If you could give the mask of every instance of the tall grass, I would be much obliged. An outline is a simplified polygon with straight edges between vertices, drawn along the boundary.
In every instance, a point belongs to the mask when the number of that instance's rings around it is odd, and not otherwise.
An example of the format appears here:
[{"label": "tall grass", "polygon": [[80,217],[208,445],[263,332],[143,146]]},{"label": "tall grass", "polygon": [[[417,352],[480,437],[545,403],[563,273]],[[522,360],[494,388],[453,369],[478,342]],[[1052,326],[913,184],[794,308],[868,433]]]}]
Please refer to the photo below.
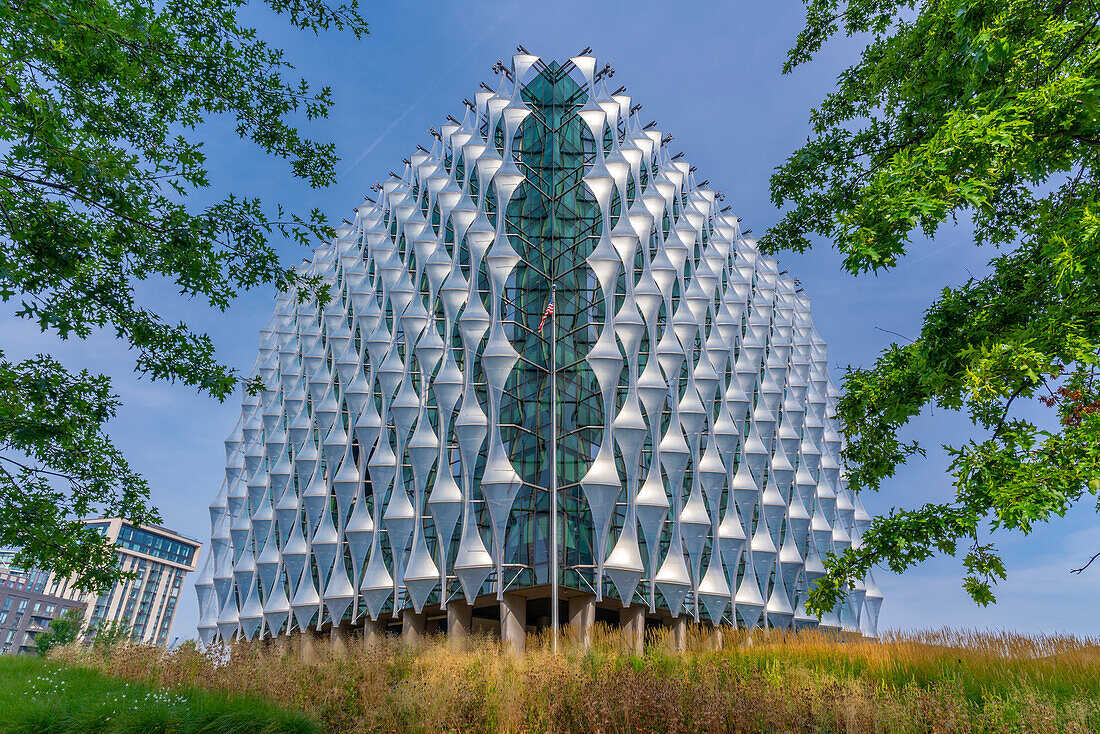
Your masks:
[{"label": "tall grass", "polygon": [[297,640],[263,644],[246,642],[205,652],[187,646],[171,652],[132,645],[103,653],[70,649],[59,654],[66,663],[92,667],[119,677],[172,687],[199,688],[258,696],[311,713],[332,733],[369,731],[432,732],[462,731],[721,732],[853,732],[1100,732],[1100,647],[1095,640],[1056,635],[1024,636],[1005,633],[943,630],[910,634],[892,633],[879,642],[820,632],[791,634],[725,631],[719,649],[709,628],[689,629],[687,653],[674,653],[665,631],[650,632],[644,656],[623,653],[618,631],[601,627],[588,650],[569,643],[560,655],[551,654],[547,635],[529,636],[524,656],[508,655],[493,638],[472,638],[459,645],[445,638],[429,639],[413,650],[392,639],[367,649],[355,641],[343,655],[329,654],[327,641],[317,640],[314,664],[300,663]]},{"label": "tall grass", "polygon": [[256,697],[231,697],[220,691],[172,689],[129,682],[108,677],[92,669],[59,665],[37,657],[0,655],[0,732],[15,734],[169,734],[312,734],[318,731],[317,725],[304,713],[286,711]]}]

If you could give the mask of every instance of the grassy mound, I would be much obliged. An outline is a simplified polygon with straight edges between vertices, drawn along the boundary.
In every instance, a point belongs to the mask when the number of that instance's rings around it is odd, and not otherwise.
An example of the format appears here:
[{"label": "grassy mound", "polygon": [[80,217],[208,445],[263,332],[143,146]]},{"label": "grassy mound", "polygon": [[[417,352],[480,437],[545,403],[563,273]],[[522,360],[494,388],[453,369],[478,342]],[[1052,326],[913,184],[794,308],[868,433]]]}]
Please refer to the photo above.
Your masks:
[{"label": "grassy mound", "polygon": [[189,689],[178,687],[171,689],[116,679],[88,668],[63,665],[36,657],[0,655],[0,732],[16,734],[214,734],[312,734],[320,729],[306,714],[283,710],[255,697],[231,696],[222,691]]},{"label": "grassy mound", "polygon": [[332,654],[326,639],[313,641],[315,663],[300,662],[297,639],[266,644],[246,643],[205,651],[186,646],[167,654],[155,648],[127,646],[103,654],[73,649],[61,653],[70,664],[95,667],[116,677],[187,689],[202,688],[261,697],[313,714],[331,734],[370,731],[429,732],[503,731],[510,732],[740,732],[836,734],[911,732],[1100,732],[1100,647],[1095,640],[1053,635],[1039,636],[948,631],[890,636],[879,642],[811,632],[797,634],[726,632],[718,650],[708,629],[690,630],[688,653],[676,654],[661,630],[650,635],[643,657],[623,653],[617,630],[601,629],[588,650],[567,643],[560,655],[551,654],[546,637],[529,636],[524,656],[507,655],[492,638],[473,638],[458,648],[445,639],[430,639],[412,650],[392,639],[368,649],[354,640],[344,654]]}]

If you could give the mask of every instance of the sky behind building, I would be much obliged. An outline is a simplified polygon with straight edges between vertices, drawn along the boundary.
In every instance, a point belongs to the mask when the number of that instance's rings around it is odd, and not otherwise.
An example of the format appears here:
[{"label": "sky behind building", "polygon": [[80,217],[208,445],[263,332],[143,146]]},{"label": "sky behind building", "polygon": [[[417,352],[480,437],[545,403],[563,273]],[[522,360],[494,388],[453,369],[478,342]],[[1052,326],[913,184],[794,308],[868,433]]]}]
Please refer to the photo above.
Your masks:
[{"label": "sky behind building", "polygon": [[[312,137],[337,142],[338,184],[318,192],[292,180],[285,162],[269,159],[236,137],[231,120],[215,120],[204,130],[214,191],[202,192],[198,203],[231,191],[280,201],[300,210],[319,206],[334,224],[350,215],[374,182],[386,179],[419,144],[430,147],[428,127],[442,125],[448,114],[462,118],[462,98],[472,98],[481,81],[497,86],[491,67],[498,58],[507,60],[519,44],[546,60],[563,61],[589,45],[601,66],[607,61],[616,69],[612,87],[623,85],[659,129],[676,137],[670,146],[698,166],[697,179],[708,179],[756,236],[780,216],[769,200],[769,174],[806,139],[808,112],[832,89],[837,74],[858,57],[861,39],[834,41],[810,64],[785,77],[779,74],[784,57],[803,24],[802,3],[695,2],[673,5],[648,1],[595,3],[568,1],[536,4],[482,2],[366,5],[371,35],[358,42],[346,35],[305,36],[262,9],[248,8],[244,13],[314,84],[331,86],[335,105],[328,119],[303,124]],[[7,357],[19,359],[45,350],[71,366],[109,374],[124,404],[109,431],[135,467],[147,477],[167,527],[206,541],[209,537],[208,507],[224,477],[224,441],[238,419],[239,399],[221,403],[182,386],[139,379],[132,371],[133,355],[109,333],[62,345],[15,316],[10,304],[2,312]],[[999,605],[977,608],[961,590],[961,562],[939,559],[900,576],[881,569],[875,575],[886,597],[879,628],[926,628],[946,625],[1092,633],[1100,592],[1100,569],[1077,577],[1068,572],[1100,549],[1096,508],[1087,503],[1028,538],[1002,536],[1010,578],[998,587]],[[966,224],[942,231],[934,241],[918,240],[898,268],[887,274],[854,278],[841,271],[839,255],[824,243],[809,254],[780,256],[780,265],[801,279],[838,385],[846,365],[870,365],[883,347],[917,333],[923,311],[943,287],[984,273],[992,251],[973,247]],[[142,302],[172,322],[183,319],[213,335],[221,360],[247,373],[256,359],[260,330],[272,313],[275,293],[265,287],[244,295],[225,314],[176,298],[164,283],[148,282],[139,292]],[[965,441],[970,424],[963,417],[939,412],[918,418],[907,433],[928,448],[928,458],[911,464],[879,494],[863,495],[871,513],[951,498],[946,455],[938,445]],[[172,635],[193,638],[198,614],[190,575]],[[288,242],[281,250],[288,265],[309,254]]]}]

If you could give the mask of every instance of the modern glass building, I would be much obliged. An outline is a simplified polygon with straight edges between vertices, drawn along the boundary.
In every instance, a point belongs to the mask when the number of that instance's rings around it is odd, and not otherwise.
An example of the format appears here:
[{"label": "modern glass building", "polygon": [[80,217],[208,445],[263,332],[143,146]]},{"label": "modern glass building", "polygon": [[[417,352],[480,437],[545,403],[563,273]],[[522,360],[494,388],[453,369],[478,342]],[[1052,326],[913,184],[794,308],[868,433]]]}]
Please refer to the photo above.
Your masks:
[{"label": "modern glass building", "polygon": [[609,91],[609,67],[598,73],[591,55],[551,64],[523,52],[501,74],[499,89],[478,91],[461,121],[453,118],[363,205],[300,270],[323,278],[331,297],[323,303],[282,295],[262,336],[256,371],[266,390],[244,397],[240,422],[227,442],[227,479],[211,508],[211,553],[198,585],[202,639],[272,636],[298,631],[364,629],[370,636],[393,624],[414,635],[429,626],[455,633],[486,626],[521,646],[521,633],[562,617],[581,630],[597,618],[632,627],[693,621],[751,627],[828,626],[874,634],[882,595],[868,577],[835,612],[817,621],[802,606],[826,553],[856,543],[869,518],[845,484],[824,343],[814,329],[803,289],[743,235],[737,217],[669,144],[671,138],[643,121],[624,90]]}]

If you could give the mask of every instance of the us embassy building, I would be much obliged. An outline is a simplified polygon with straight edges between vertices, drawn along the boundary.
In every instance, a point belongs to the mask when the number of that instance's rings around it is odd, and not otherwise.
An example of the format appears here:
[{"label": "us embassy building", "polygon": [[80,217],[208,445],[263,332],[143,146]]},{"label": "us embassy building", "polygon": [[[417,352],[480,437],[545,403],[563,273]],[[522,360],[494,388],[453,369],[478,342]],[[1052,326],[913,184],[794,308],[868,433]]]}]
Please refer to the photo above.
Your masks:
[{"label": "us embassy building", "polygon": [[629,645],[641,646],[646,626],[829,627],[874,635],[882,597],[871,577],[851,588],[846,601],[819,621],[803,605],[828,553],[856,543],[870,519],[845,483],[824,344],[811,323],[808,296],[740,231],[739,220],[652,124],[643,124],[629,95],[608,89],[611,70],[587,54],[548,64],[524,51],[496,69],[502,79],[496,92],[483,84],[461,121],[453,118],[406,160],[403,176],[392,175],[300,270],[329,284],[331,297],[324,305],[282,295],[262,336],[256,372],[267,389],[243,400],[240,422],[228,441],[226,483],[211,506],[211,557],[197,586],[204,642],[320,632],[337,641],[356,629],[368,639],[390,630],[414,639],[425,632],[498,631],[505,642],[522,650],[524,633],[548,627],[584,637],[596,620],[621,625]]}]

